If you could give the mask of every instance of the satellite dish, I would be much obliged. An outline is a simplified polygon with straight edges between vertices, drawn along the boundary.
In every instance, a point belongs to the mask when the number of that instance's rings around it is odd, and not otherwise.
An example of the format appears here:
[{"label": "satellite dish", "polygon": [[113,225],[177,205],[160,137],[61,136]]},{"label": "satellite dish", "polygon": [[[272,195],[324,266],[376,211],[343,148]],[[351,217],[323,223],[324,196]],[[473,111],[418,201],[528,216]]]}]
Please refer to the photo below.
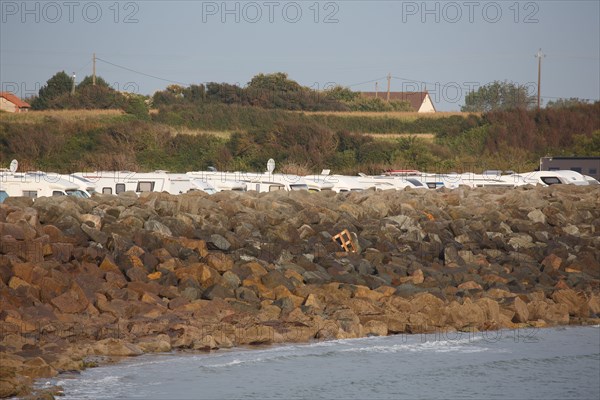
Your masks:
[{"label": "satellite dish", "polygon": [[271,174],[272,174],[275,168],[275,162],[272,158],[268,160],[267,165],[267,171]]},{"label": "satellite dish", "polygon": [[15,159],[13,159],[10,164],[10,165],[9,169],[11,173],[13,173],[17,171],[18,167],[18,161]]}]

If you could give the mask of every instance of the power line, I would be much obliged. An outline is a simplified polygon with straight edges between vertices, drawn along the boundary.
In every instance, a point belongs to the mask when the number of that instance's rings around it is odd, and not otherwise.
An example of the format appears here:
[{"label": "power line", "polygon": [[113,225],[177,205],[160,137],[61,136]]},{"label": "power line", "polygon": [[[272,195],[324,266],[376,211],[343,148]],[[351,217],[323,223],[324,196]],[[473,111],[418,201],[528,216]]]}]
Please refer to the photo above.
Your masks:
[{"label": "power line", "polygon": [[351,87],[358,86],[370,83],[376,82],[380,80],[386,79],[387,77],[386,76],[378,78],[363,82],[353,84],[349,85],[347,85],[347,87]]},{"label": "power line", "polygon": [[155,79],[171,83],[173,83],[186,86],[190,86],[190,84],[164,78],[149,74],[139,71],[126,67],[116,64],[98,57],[96,57],[96,61],[100,61],[113,66],[119,68],[141,75],[149,77]]},{"label": "power line", "polygon": [[78,75],[80,74],[78,73],[82,71],[82,70],[90,65],[91,61],[88,61],[85,65],[77,70],[76,71],[75,73]]}]

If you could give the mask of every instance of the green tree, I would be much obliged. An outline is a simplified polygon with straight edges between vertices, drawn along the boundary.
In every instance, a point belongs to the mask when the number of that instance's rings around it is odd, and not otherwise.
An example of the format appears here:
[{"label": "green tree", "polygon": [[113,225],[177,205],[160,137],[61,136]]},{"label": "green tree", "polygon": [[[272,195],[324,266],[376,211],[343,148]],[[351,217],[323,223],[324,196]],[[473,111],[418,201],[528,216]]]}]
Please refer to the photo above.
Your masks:
[{"label": "green tree", "polygon": [[259,74],[253,77],[251,81],[248,84],[248,88],[253,89],[275,91],[284,93],[298,91],[302,90],[302,86],[293,80],[289,79],[287,74],[282,72],[276,72],[278,73],[266,74]]},{"label": "green tree", "polygon": [[325,92],[327,96],[331,99],[346,102],[351,102],[361,95],[355,91],[354,93],[351,89],[338,85],[337,85],[330,89]]},{"label": "green tree", "polygon": [[48,101],[47,108],[56,109],[118,109],[123,107],[126,98],[120,93],[109,87],[88,85],[76,90],[74,95],[68,92]]},{"label": "green tree", "polygon": [[127,113],[135,116],[139,119],[146,120],[150,120],[149,113],[149,109],[144,96],[132,94],[128,94],[130,95],[125,96],[125,100],[123,106],[123,111]]},{"label": "green tree", "polygon": [[515,84],[511,82],[505,82],[495,81],[492,83],[481,87],[477,90],[466,95],[465,100],[465,105],[461,107],[461,111],[466,112],[486,112],[499,110],[518,109],[530,109],[533,105],[535,100],[533,96],[528,94],[527,87]]},{"label": "green tree", "polygon": [[44,86],[40,88],[38,96],[33,102],[32,108],[36,110],[40,110],[48,108],[51,101],[52,100],[71,91],[73,83],[73,79],[66,72],[62,71],[57,73],[48,80]]},{"label": "green tree", "polygon": [[[87,86],[94,86],[93,84],[93,77],[91,76],[87,76],[77,85],[77,89],[81,89]],[[101,77],[97,76],[96,79],[96,84],[95,86],[100,86],[108,88],[110,88],[110,85]]]},{"label": "green tree", "polygon": [[193,103],[202,102],[206,95],[205,86],[201,84],[197,85],[192,84],[183,91],[183,96],[185,100]]}]

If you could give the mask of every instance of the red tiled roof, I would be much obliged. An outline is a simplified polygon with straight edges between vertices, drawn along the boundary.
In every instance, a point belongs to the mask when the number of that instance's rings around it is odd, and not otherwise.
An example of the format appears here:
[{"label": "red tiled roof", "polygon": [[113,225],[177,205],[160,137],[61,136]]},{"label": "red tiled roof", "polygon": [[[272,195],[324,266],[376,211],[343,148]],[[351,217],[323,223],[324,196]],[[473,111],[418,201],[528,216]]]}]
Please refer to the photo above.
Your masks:
[{"label": "red tiled roof", "polygon": [[[418,111],[423,103],[425,99],[429,92],[390,92],[390,101],[406,101],[410,103],[411,107],[414,111]],[[360,92],[362,96],[370,98],[376,98],[376,92]],[[387,91],[377,92],[377,96],[383,100],[387,99]]]},{"label": "red tiled roof", "polygon": [[23,101],[19,98],[13,94],[9,92],[0,92],[0,97],[2,97],[14,104],[19,108],[30,108],[31,106],[27,103]]}]

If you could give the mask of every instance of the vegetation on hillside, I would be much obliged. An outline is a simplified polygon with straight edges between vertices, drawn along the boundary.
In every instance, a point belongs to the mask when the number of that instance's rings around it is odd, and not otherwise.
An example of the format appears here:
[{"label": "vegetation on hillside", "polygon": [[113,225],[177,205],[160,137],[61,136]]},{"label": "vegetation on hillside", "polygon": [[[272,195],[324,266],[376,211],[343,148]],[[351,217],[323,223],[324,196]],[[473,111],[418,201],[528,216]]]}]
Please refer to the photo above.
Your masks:
[{"label": "vegetation on hillside", "polygon": [[[23,168],[65,172],[87,169],[169,170],[174,172],[206,169],[209,165],[224,170],[262,170],[269,157],[277,160],[280,171],[304,173],[317,172],[326,167],[337,173],[378,173],[387,168],[401,168],[434,171],[475,171],[485,169],[533,170],[542,155],[600,155],[600,102],[589,104],[577,99],[557,100],[541,110],[531,110],[531,98],[523,87],[505,82],[495,82],[467,95],[465,109],[485,112],[448,115],[401,113],[407,104],[384,102],[380,99],[366,99],[346,88],[336,87],[320,92],[301,86],[283,73],[256,75],[244,88],[222,83],[211,83],[186,87],[172,85],[150,98],[115,91],[99,76],[94,84],[88,76],[73,90],[73,81],[66,73],[60,72],[51,77],[32,103],[35,109],[54,110],[3,116],[0,122],[0,166],[6,166],[12,158],[18,158]],[[106,111],[70,111],[69,110],[100,109]],[[156,110],[149,114],[149,104]]]},{"label": "vegetation on hillside", "polygon": [[[320,115],[217,104],[195,107],[189,106],[165,107],[150,121],[131,114],[108,114],[101,118],[59,118],[50,113],[41,118],[26,115],[0,119],[0,165],[6,166],[12,158],[18,158],[24,169],[39,169],[64,172],[86,169],[170,170],[174,172],[205,169],[211,165],[223,170],[263,170],[266,160],[274,158],[282,171],[317,172],[327,167],[338,173],[378,173],[387,168],[414,168],[431,171],[473,171],[488,169],[532,170],[538,165],[539,157],[546,155],[600,155],[600,102],[569,107],[533,111],[519,110],[490,112],[480,116],[474,115],[410,119]],[[434,141],[422,139],[416,134],[382,141],[364,133],[378,130],[393,132],[435,132]],[[226,137],[202,134],[182,134],[183,128],[221,128],[236,132]]]},{"label": "vegetation on hillside", "polygon": [[175,126],[184,126],[190,128],[208,130],[235,130],[248,131],[256,129],[273,129],[282,122],[306,123],[317,123],[335,131],[345,131],[361,133],[435,133],[444,132],[449,133],[461,131],[477,124],[478,116],[470,115],[466,117],[456,115],[447,117],[435,118],[428,116],[423,116],[415,118],[400,118],[384,114],[380,115],[364,115],[358,113],[338,115],[337,113],[293,113],[285,110],[267,109],[256,107],[210,103],[197,105],[189,104],[183,104],[160,107],[158,114],[154,115],[153,119],[158,122]]}]

